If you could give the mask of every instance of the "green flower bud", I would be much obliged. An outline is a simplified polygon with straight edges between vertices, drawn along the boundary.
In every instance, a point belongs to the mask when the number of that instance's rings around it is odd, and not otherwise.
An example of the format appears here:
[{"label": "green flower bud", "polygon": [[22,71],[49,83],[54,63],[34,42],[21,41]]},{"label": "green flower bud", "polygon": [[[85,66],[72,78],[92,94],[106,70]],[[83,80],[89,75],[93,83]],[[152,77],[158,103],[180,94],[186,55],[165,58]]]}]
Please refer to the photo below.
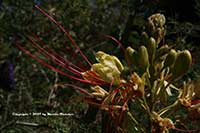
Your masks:
[{"label": "green flower bud", "polygon": [[156,49],[156,42],[154,38],[152,36],[149,40],[147,47],[149,58],[150,61],[153,61],[155,57]]},{"label": "green flower bud", "polygon": [[134,49],[129,46],[129,47],[126,48],[126,54],[131,57],[131,55],[136,51]]},{"label": "green flower bud", "polygon": [[149,60],[147,48],[145,46],[141,46],[139,49],[139,59],[138,57],[139,66],[140,68],[138,69],[140,69],[142,73],[146,72],[148,67],[149,67]]},{"label": "green flower bud", "polygon": [[126,51],[126,55],[127,59],[132,65],[137,66],[138,66],[138,58],[139,56],[137,51],[130,47],[127,47]]},{"label": "green flower bud", "polygon": [[187,50],[183,50],[185,51],[180,51],[182,52],[178,53],[177,58],[174,64],[174,68],[173,66],[172,71],[173,79],[177,79],[178,78],[187,72],[191,65],[192,61],[192,57],[189,51]]},{"label": "green flower bud", "polygon": [[173,65],[175,62],[177,56],[177,52],[173,49],[171,49],[165,60],[164,64],[164,68],[168,67],[173,66]]}]

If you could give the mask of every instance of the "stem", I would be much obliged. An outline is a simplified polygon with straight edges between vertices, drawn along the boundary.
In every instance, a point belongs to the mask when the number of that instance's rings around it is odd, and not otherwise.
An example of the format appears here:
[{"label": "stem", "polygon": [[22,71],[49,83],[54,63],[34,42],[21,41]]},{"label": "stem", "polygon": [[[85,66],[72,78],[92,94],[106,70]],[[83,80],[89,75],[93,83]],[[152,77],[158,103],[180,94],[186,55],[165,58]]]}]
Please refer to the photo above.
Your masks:
[{"label": "stem", "polygon": [[158,113],[160,116],[165,113],[172,108],[178,105],[179,102],[176,100],[174,103],[160,110]]},{"label": "stem", "polygon": [[146,107],[146,110],[150,117],[151,119],[152,114],[151,116],[151,112],[150,109],[147,103],[145,95],[142,95],[142,98],[144,102],[144,106]]},{"label": "stem", "polygon": [[[143,127],[133,116],[129,110],[127,113],[130,118],[136,125],[137,127],[138,125],[143,133],[145,131]],[[136,128],[136,130],[137,130],[137,129]]]}]

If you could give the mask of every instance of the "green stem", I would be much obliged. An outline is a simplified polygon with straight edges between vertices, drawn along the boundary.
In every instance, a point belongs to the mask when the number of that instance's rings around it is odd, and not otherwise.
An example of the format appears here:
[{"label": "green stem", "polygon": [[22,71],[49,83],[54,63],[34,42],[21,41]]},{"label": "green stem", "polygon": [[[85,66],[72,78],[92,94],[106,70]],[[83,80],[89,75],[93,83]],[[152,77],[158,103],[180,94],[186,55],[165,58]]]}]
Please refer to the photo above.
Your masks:
[{"label": "green stem", "polygon": [[158,113],[160,116],[165,113],[172,108],[178,105],[178,103],[180,102],[176,101],[174,103],[160,110]]},{"label": "green stem", "polygon": [[[129,110],[127,113],[130,118],[136,125],[136,126],[140,127],[141,131],[144,132],[145,131],[143,127],[133,116]],[[137,130],[137,129],[136,128],[136,130]]]},{"label": "green stem", "polygon": [[143,95],[142,98],[144,102],[144,107],[145,105],[146,110],[150,117],[151,119],[152,114],[151,116],[151,112],[150,109],[147,103],[145,95]]}]

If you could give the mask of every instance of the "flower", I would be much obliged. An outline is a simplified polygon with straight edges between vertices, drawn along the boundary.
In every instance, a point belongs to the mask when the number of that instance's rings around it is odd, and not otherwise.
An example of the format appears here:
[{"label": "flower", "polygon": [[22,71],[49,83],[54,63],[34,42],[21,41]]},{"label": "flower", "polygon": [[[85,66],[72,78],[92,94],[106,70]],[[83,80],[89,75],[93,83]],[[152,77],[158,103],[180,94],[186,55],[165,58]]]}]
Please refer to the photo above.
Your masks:
[{"label": "flower", "polygon": [[[94,73],[101,79],[106,82],[111,83],[113,83],[113,85],[117,85],[120,84],[120,75],[121,73],[124,69],[123,65],[121,63],[117,57],[107,54],[101,51],[98,51],[96,55],[96,61],[97,59],[98,63],[93,64],[90,71]],[[86,77],[84,78],[88,79],[88,73],[91,73],[87,71],[82,73],[83,77]]]}]

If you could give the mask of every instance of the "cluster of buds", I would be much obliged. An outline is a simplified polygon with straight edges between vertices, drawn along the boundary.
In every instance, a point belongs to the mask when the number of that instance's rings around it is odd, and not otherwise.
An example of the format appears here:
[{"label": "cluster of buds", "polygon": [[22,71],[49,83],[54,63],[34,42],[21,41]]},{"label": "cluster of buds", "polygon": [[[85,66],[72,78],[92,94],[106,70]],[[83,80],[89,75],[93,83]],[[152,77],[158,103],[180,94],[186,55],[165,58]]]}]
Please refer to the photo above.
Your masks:
[{"label": "cluster of buds", "polygon": [[151,77],[152,76],[156,74],[159,74],[163,71],[161,70],[167,69],[168,71],[169,76],[168,79],[175,80],[176,80],[182,76],[188,71],[190,67],[192,62],[192,58],[190,52],[187,50],[179,51],[177,52],[176,50],[172,49],[167,45],[164,45],[159,48],[156,48],[155,43],[155,39],[152,37],[150,37],[148,42],[145,46],[141,45],[138,51],[130,47],[129,46],[126,50],[127,56],[127,60],[140,72],[138,73],[144,74],[146,71],[149,75],[149,70],[150,72]]},{"label": "cluster of buds", "polygon": [[165,35],[165,23],[166,21],[165,16],[159,13],[151,15],[148,19],[147,26],[148,30],[148,34],[156,39],[156,43],[159,44],[164,37]]},{"label": "cluster of buds", "polygon": [[[194,95],[194,88],[193,84],[187,85],[185,83],[183,89],[176,87],[173,83],[179,79],[185,74],[186,74],[190,67],[192,63],[192,58],[191,53],[187,50],[178,50],[172,49],[170,45],[165,44],[161,44],[161,42],[164,38],[165,34],[165,19],[164,15],[158,13],[149,17],[146,29],[148,31],[141,34],[142,41],[141,39],[141,46],[137,48],[133,49],[131,46],[126,49],[126,58],[130,67],[130,71],[139,75],[136,77],[142,77],[143,88],[143,92],[144,96],[149,101],[146,101],[146,109],[147,111],[149,107],[148,113],[154,115],[153,123],[157,123],[158,127],[160,127],[160,132],[168,132],[168,128],[174,128],[173,121],[168,118],[161,118],[161,116],[170,110],[174,107],[180,105],[180,104],[186,107],[191,107],[191,102]],[[165,107],[159,110],[155,110],[156,102],[163,106],[165,106],[168,101],[168,97],[173,96],[173,93],[178,93],[179,95],[173,104]],[[176,91],[171,91],[173,89]]]},{"label": "cluster of buds", "polygon": [[152,33],[157,33],[157,30],[154,29],[161,29],[161,32],[165,30],[164,26],[165,22],[165,17],[161,14],[154,14],[148,18],[148,21],[151,26],[146,28],[151,32],[153,32],[148,34],[145,32],[142,33],[142,46],[139,47],[138,50],[128,47],[126,50],[127,59],[130,64],[136,68],[135,70],[138,70],[140,74],[145,74],[143,73],[147,72],[149,76],[153,76],[153,78],[156,74],[160,74],[165,69],[167,69],[168,78],[165,79],[170,80],[168,79],[174,80],[180,78],[181,76],[187,72],[190,67],[192,62],[192,58],[190,53],[188,50],[178,51],[177,51],[166,44],[161,46],[158,45],[160,41],[157,41],[163,39],[164,35],[163,33],[161,38],[160,34],[152,34]]}]

